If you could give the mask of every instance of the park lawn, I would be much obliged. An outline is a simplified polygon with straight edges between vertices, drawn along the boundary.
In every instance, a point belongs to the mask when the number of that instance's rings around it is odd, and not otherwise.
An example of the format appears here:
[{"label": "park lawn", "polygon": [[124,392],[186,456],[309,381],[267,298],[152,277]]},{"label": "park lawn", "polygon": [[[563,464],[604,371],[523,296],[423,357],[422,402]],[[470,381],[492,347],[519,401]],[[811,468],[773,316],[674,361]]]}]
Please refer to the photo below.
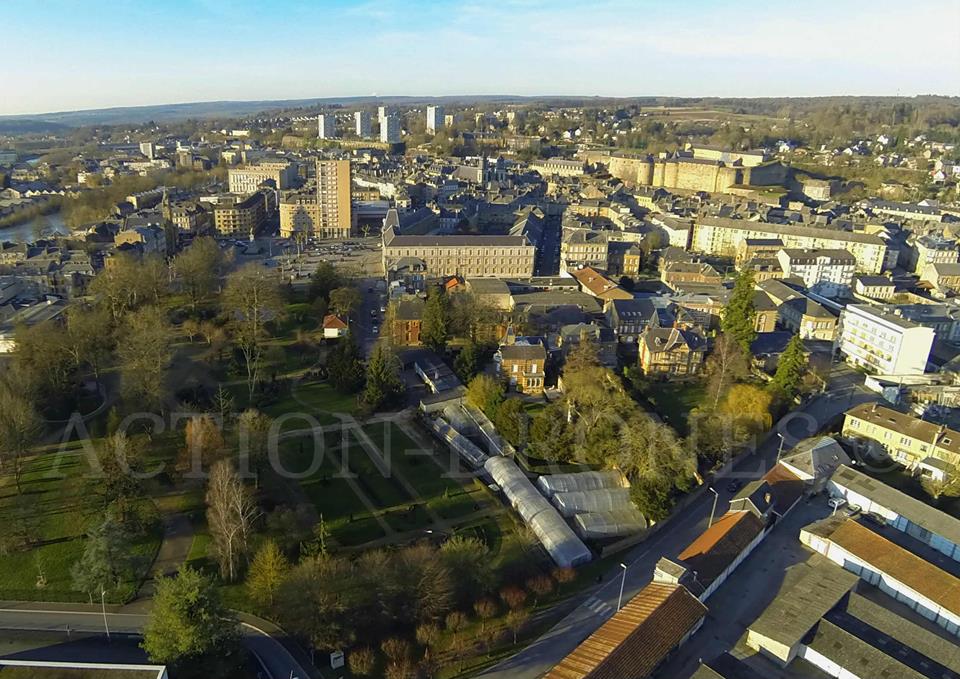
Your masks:
[{"label": "park lawn", "polygon": [[[102,510],[95,501],[84,477],[90,470],[89,462],[78,453],[79,445],[72,443],[63,452],[39,455],[27,461],[22,481],[23,495],[17,494],[12,474],[0,475],[0,520],[6,528],[19,525],[29,526],[28,532],[35,537],[36,543],[31,549],[0,554],[0,598],[15,600],[86,601],[88,595],[73,590],[70,570],[83,554],[83,536],[92,523],[102,518]],[[127,600],[133,596],[153,561],[160,544],[161,535],[158,529],[132,538],[129,549],[136,563],[132,577],[116,591],[108,594],[108,599],[117,602]],[[37,587],[41,570],[46,582],[44,587]]]},{"label": "park lawn", "polygon": [[705,395],[706,387],[701,381],[689,382],[658,383],[647,391],[645,397],[656,412],[682,436],[687,436],[689,432],[688,418],[691,410],[701,405]]},{"label": "park lawn", "polygon": [[339,392],[328,382],[302,382],[295,385],[296,394],[300,401],[313,409],[312,414],[318,418],[322,424],[331,424],[341,421],[336,415],[340,414],[353,417],[357,409],[356,394],[343,394]]},{"label": "park lawn", "polygon": [[347,449],[341,448],[337,453],[341,460],[352,473],[356,475],[355,481],[365,493],[378,507],[386,509],[410,503],[414,500],[394,477],[383,475],[366,450],[359,442],[352,441]]}]

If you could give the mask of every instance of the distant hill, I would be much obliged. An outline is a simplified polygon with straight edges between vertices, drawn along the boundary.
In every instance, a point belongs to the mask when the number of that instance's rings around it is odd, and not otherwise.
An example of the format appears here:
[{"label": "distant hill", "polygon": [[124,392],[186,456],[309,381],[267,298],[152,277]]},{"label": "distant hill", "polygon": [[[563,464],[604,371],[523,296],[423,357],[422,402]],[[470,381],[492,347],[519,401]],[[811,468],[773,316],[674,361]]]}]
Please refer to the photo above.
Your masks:
[{"label": "distant hill", "polygon": [[0,135],[17,135],[21,134],[52,133],[59,132],[69,128],[70,126],[38,119],[28,118],[0,117]]}]

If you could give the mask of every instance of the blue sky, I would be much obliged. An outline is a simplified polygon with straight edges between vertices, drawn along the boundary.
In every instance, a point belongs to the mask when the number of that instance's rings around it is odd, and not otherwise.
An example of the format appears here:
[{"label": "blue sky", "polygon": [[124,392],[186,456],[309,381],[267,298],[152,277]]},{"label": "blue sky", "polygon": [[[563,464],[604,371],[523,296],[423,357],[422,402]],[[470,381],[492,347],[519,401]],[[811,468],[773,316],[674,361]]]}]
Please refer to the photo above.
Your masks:
[{"label": "blue sky", "polygon": [[807,0],[803,3],[747,0],[494,0],[378,1],[316,0],[312,2],[203,0],[8,0],[3,5],[6,64],[0,71],[0,114],[229,99],[269,99],[364,95],[541,94],[624,96],[796,96],[850,94],[960,94],[960,0]]}]

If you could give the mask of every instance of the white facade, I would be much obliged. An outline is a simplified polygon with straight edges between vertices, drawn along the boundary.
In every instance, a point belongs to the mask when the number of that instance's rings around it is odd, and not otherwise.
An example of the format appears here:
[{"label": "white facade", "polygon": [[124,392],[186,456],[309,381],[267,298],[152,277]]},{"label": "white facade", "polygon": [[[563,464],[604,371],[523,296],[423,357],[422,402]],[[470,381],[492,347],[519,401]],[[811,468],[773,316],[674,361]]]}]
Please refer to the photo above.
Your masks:
[{"label": "white facade", "polygon": [[318,139],[330,139],[335,138],[337,133],[336,126],[336,119],[334,114],[327,113],[318,115]]},{"label": "white facade", "polygon": [[365,111],[357,111],[354,113],[355,131],[356,135],[361,138],[366,138],[371,136],[371,120],[369,112]]},{"label": "white facade", "polygon": [[776,255],[785,276],[801,278],[808,289],[819,295],[830,298],[838,297],[849,293],[856,269],[856,259],[845,250],[809,250],[781,249]]},{"label": "white facade", "polygon": [[841,316],[841,330],[839,340],[839,348],[849,363],[885,375],[919,375],[924,373],[935,336],[934,330],[913,323],[895,315],[870,306],[870,305],[847,305]]},{"label": "white facade", "polygon": [[445,122],[444,115],[444,110],[442,106],[427,106],[426,111],[426,129],[429,131],[434,133],[438,130],[443,128]]}]

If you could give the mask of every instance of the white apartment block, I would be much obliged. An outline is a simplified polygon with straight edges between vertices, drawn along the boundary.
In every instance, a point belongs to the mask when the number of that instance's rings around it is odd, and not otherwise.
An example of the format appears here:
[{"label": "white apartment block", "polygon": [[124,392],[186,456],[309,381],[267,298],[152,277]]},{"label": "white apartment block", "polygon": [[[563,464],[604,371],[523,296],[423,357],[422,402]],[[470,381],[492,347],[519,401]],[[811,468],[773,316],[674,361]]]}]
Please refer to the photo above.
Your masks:
[{"label": "white apartment block", "polygon": [[856,269],[856,258],[846,250],[808,250],[785,248],[776,254],[785,277],[800,277],[808,289],[819,295],[830,298],[838,297],[849,293]]},{"label": "white apartment block", "polygon": [[799,225],[784,225],[718,217],[698,217],[694,223],[690,249],[710,255],[734,258],[741,242],[746,239],[779,239],[786,248],[813,249],[845,249],[856,258],[858,271],[864,273],[880,273],[883,269],[887,245],[878,235]]},{"label": "white apartment block", "polygon": [[933,329],[918,325],[895,314],[870,305],[855,304],[846,306],[841,316],[841,329],[839,339],[839,349],[850,364],[864,368],[876,374],[889,375],[919,375],[924,373],[935,336]]},{"label": "white apartment block", "polygon": [[371,120],[370,113],[366,111],[357,111],[354,113],[355,131],[357,136],[361,138],[367,138],[371,136]]},{"label": "white apartment block", "polygon": [[565,177],[580,176],[584,174],[584,165],[582,161],[557,158],[546,159],[535,161],[530,164],[530,169],[538,172],[544,177],[556,175]]},{"label": "white apartment block", "polygon": [[229,169],[228,174],[229,192],[237,194],[251,194],[257,192],[262,181],[273,180],[278,190],[284,190],[290,188],[295,181],[297,174],[297,166],[287,161],[279,161],[277,162],[265,162],[255,165],[251,165],[235,169]]},{"label": "white apartment block", "polygon": [[399,143],[401,139],[400,134],[400,121],[398,116],[394,113],[389,113],[380,119],[380,139],[381,143]]},{"label": "white apartment block", "polygon": [[444,110],[442,106],[427,106],[426,111],[426,129],[431,132],[435,132],[438,130],[443,128],[445,121],[444,114]]},{"label": "white apartment block", "polygon": [[331,113],[318,114],[318,139],[330,139],[335,138],[337,134],[336,119],[335,115]]}]

